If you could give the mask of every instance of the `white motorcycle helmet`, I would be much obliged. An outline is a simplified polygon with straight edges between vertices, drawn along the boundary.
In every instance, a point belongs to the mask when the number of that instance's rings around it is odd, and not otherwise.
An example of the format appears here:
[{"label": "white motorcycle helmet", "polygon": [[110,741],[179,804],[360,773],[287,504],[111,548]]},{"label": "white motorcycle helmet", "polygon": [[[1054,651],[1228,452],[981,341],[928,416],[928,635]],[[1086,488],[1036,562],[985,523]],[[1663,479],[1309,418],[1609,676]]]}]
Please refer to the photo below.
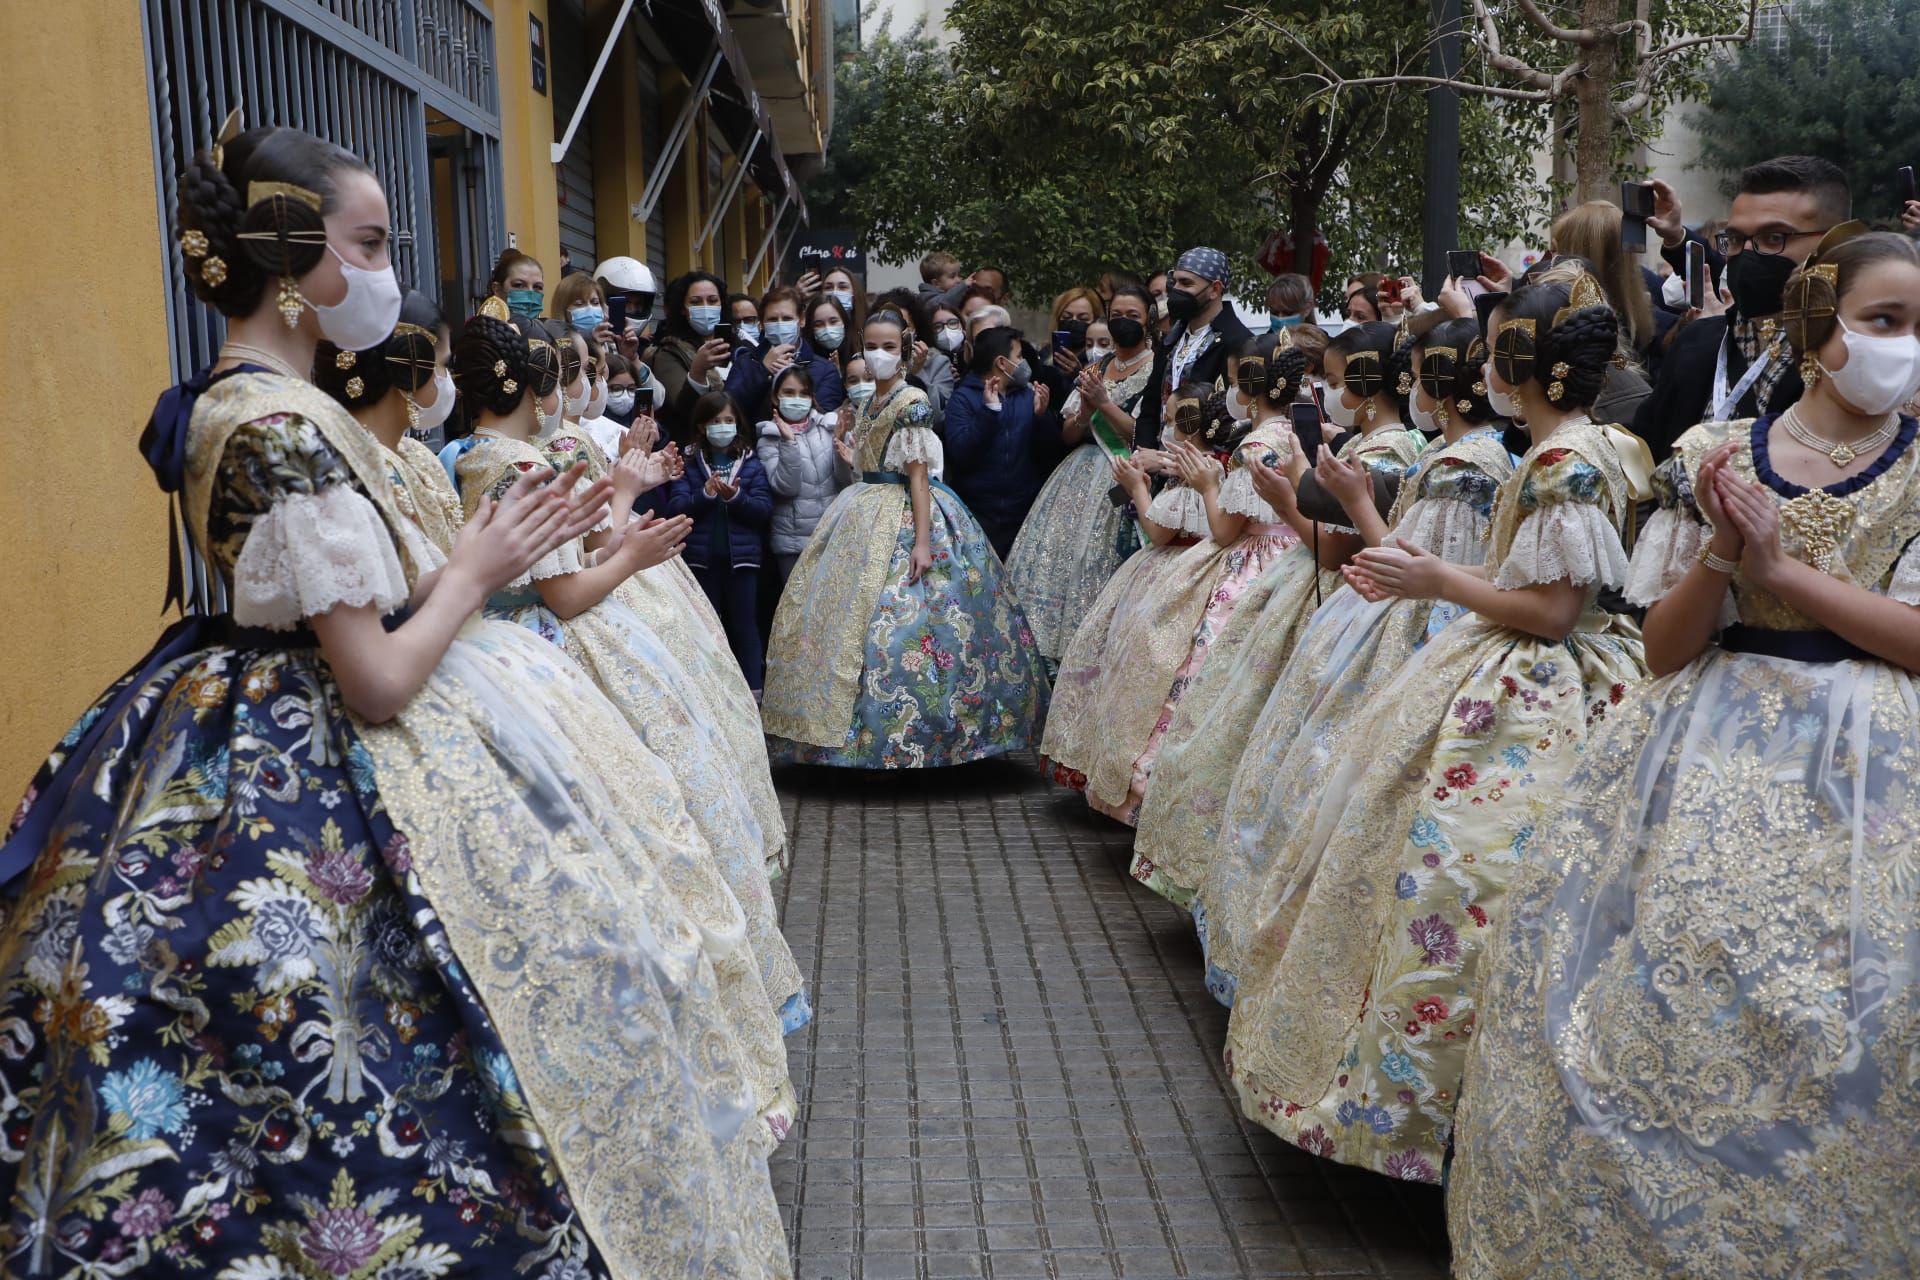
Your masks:
[{"label": "white motorcycle helmet", "polygon": [[657,292],[655,280],[647,265],[630,256],[617,256],[602,261],[593,272],[605,293],[625,295],[627,299],[626,313],[631,327],[638,329],[652,318]]}]

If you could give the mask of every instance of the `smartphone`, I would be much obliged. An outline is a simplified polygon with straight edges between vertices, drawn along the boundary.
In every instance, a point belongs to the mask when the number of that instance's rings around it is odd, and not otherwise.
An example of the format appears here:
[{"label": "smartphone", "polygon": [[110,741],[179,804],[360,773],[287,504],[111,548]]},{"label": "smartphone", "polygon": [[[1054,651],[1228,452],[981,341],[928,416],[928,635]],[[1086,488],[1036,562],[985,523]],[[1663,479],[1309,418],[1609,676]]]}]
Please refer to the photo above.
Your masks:
[{"label": "smartphone", "polygon": [[1632,253],[1644,253],[1647,247],[1646,225],[1654,210],[1654,193],[1651,184],[1631,181],[1622,181],[1620,206],[1623,212],[1621,236],[1622,249]]},{"label": "smartphone", "polygon": [[1380,302],[1397,304],[1402,301],[1404,285],[1398,277],[1390,277],[1380,282],[1376,296]]},{"label": "smartphone", "polygon": [[1071,353],[1074,349],[1074,335],[1071,330],[1052,330],[1052,346],[1055,351]]},{"label": "smartphone", "polygon": [[725,341],[731,348],[736,340],[736,334],[735,325],[730,321],[721,321],[716,324],[709,338]]},{"label": "smartphone", "polygon": [[623,336],[626,332],[626,317],[627,297],[623,295],[609,295],[606,300],[607,306],[607,320],[615,334]]},{"label": "smartphone", "polygon": [[1477,280],[1483,274],[1480,256],[1477,251],[1461,250],[1456,249],[1447,252],[1447,273],[1463,284]]},{"label": "smartphone", "polygon": [[1324,429],[1318,407],[1313,403],[1299,402],[1291,405],[1292,428],[1304,457],[1311,463],[1316,460],[1325,441]]},{"label": "smartphone", "polygon": [[1897,170],[1897,177],[1896,181],[1897,195],[1903,210],[1906,203],[1920,199],[1916,192],[1915,168],[1911,166],[1903,166]]},{"label": "smartphone", "polygon": [[1701,309],[1704,304],[1708,272],[1704,242],[1690,238],[1686,243],[1685,278],[1689,307],[1696,310]]}]

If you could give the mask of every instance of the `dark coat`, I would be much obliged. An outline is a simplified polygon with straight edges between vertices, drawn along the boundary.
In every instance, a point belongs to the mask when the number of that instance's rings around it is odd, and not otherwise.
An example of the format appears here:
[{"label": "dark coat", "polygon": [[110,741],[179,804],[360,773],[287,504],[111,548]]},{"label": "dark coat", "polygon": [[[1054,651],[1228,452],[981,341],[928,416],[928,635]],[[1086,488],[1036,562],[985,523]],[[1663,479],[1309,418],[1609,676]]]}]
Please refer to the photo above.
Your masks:
[{"label": "dark coat", "polygon": [[987,408],[982,376],[969,373],[956,387],[946,406],[945,423],[946,483],[963,499],[1003,555],[1049,474],[1064,453],[1057,403],[1036,416],[1031,387],[1005,390],[998,410]]},{"label": "dark coat", "polygon": [[[736,350],[725,386],[744,421],[758,422],[772,419],[771,391],[774,379],[765,367],[764,357],[774,344],[765,340],[755,348],[742,347]],[[797,344],[795,361],[806,366],[812,378],[815,405],[819,410],[830,412],[839,408],[846,398],[842,376],[835,361],[816,353],[803,335]]]},{"label": "dark coat", "polygon": [[758,568],[762,563],[767,530],[773,510],[773,496],[764,468],[750,451],[735,478],[740,492],[728,502],[705,495],[704,486],[712,473],[704,452],[688,458],[683,475],[667,486],[666,515],[691,515],[695,526],[682,553],[689,566],[702,569],[730,563],[735,569]]}]

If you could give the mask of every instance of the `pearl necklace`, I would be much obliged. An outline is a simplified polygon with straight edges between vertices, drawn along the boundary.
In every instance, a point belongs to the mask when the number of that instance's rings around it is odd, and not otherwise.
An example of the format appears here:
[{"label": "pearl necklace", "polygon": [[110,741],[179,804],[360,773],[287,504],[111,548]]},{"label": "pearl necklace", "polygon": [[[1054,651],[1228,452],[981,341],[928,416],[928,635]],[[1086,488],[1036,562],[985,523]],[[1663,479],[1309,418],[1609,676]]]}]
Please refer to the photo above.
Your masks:
[{"label": "pearl necklace", "polygon": [[290,378],[306,381],[307,377],[296,370],[281,357],[257,347],[234,341],[229,341],[223,344],[218,354],[217,359],[232,359],[244,362],[259,364]]},{"label": "pearl necklace", "polygon": [[1823,453],[1838,468],[1844,468],[1861,456],[1878,451],[1893,440],[1899,429],[1899,414],[1891,414],[1881,426],[1856,442],[1834,442],[1817,435],[1800,420],[1795,405],[1780,416],[1779,422],[1790,438],[1813,451]]}]

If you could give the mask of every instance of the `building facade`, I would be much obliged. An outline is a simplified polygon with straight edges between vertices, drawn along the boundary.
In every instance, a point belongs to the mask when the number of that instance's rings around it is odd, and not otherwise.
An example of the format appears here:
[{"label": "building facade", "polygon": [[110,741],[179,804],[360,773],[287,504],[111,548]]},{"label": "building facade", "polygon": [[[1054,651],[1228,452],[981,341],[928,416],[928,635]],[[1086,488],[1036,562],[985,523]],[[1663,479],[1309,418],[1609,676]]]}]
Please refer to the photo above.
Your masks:
[{"label": "building facade", "polygon": [[0,532],[10,549],[0,586],[15,603],[0,628],[11,671],[0,704],[0,786],[18,789],[87,699],[142,654],[163,625],[168,513],[135,444],[157,394],[211,360],[221,323],[188,295],[170,226],[177,173],[237,106],[245,123],[297,125],[367,158],[391,197],[396,273],[458,318],[477,306],[496,255],[511,245],[534,255],[557,282],[564,258],[584,268],[617,253],[641,258],[661,280],[700,267],[751,293],[767,285],[787,238],[807,217],[799,180],[819,161],[832,120],[832,0],[81,0],[59,7],[0,4],[0,48],[9,51],[0,92],[0,160],[14,176],[0,192],[5,262],[16,282],[46,279],[56,295],[22,327],[17,357],[0,363]]}]

